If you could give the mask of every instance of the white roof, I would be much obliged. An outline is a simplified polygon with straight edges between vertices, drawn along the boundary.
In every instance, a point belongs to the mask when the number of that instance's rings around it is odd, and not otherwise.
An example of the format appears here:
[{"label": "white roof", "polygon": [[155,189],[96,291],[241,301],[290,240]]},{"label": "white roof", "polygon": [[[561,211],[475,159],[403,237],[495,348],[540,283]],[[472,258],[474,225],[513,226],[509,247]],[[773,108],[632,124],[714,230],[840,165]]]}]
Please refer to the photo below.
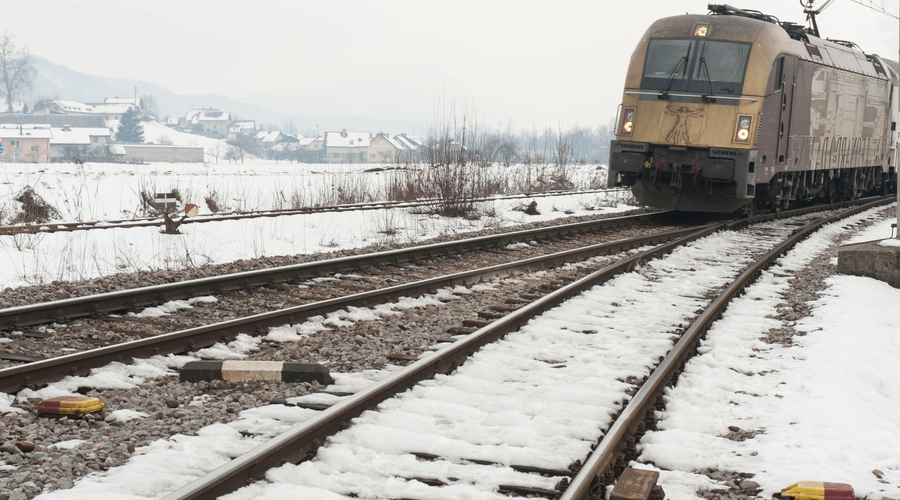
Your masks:
[{"label": "white roof", "polygon": [[391,138],[390,137],[386,135],[381,135],[385,139],[397,149],[402,150],[406,149],[406,148],[401,142]]},{"label": "white roof", "polygon": [[276,143],[281,136],[281,132],[277,131],[272,131],[270,132],[261,132],[257,134],[257,138],[260,138],[262,143]]},{"label": "white roof", "polygon": [[19,139],[37,138],[40,139],[48,139],[52,138],[52,133],[49,126],[33,125],[30,126],[26,125],[21,126],[17,125],[6,124],[4,125],[0,125],[0,138]]},{"label": "white roof", "polygon": [[54,102],[59,106],[65,111],[72,112],[93,113],[93,106],[84,103],[73,101],[55,100]]},{"label": "white roof", "polygon": [[111,154],[122,155],[126,155],[127,153],[123,145],[110,145],[109,147],[109,151]]},{"label": "white roof", "polygon": [[110,137],[111,134],[108,128],[70,128],[67,132],[63,128],[51,127],[52,137],[49,144],[60,145],[84,145],[91,144],[92,138],[97,136],[106,137]]},{"label": "white roof", "polygon": [[128,98],[112,97],[108,97],[104,99],[104,103],[109,104],[132,104],[136,106],[140,106],[141,102],[141,97]]},{"label": "white roof", "polygon": [[308,146],[320,138],[314,137],[299,137],[299,140],[298,145],[301,146]]},{"label": "white roof", "polygon": [[231,123],[231,127],[239,129],[255,129],[256,125],[255,121],[252,120],[248,121],[237,121]]},{"label": "white roof", "polygon": [[422,146],[423,144],[422,140],[418,138],[410,137],[403,135],[394,136],[394,140],[402,144],[407,148],[411,150],[415,150]]},{"label": "white roof", "polygon": [[130,109],[136,107],[134,104],[128,103],[118,103],[114,104],[98,104],[93,107],[93,112],[97,114],[124,114]]},{"label": "white roof", "polygon": [[179,119],[176,117],[171,117],[167,119],[166,124],[169,125],[175,125],[177,126],[179,122]]},{"label": "white roof", "polygon": [[325,132],[325,143],[326,147],[368,147],[371,140],[371,136],[369,132]]}]

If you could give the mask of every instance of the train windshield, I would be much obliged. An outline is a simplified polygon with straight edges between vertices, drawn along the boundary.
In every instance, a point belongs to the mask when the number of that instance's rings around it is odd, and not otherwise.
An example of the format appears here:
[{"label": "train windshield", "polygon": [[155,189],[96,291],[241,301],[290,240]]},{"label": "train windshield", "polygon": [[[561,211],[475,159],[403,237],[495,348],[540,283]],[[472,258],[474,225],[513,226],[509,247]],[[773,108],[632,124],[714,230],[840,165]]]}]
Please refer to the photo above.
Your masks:
[{"label": "train windshield", "polygon": [[657,90],[671,92],[685,92],[716,95],[740,95],[752,43],[713,40],[685,39],[651,39],[648,47],[641,86],[642,90]]}]

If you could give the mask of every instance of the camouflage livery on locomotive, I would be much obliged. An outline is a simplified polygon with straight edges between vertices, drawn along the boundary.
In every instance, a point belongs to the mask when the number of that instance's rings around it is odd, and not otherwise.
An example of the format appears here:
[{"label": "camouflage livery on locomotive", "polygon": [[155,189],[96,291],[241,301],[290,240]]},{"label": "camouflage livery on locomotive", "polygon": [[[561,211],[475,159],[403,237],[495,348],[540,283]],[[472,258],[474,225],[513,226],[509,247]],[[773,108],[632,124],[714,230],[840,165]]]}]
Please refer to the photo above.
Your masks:
[{"label": "camouflage livery on locomotive", "polygon": [[650,26],[632,55],[618,119],[616,140],[611,142],[608,187],[629,186],[640,204],[667,209],[708,212],[750,212],[759,208],[780,210],[797,201],[814,199],[833,200],[852,198],[877,189],[888,191],[896,175],[896,160],[891,158],[892,119],[891,100],[896,82],[896,68],[875,55],[867,55],[850,42],[819,39],[813,16],[813,28],[806,28],[757,12],[710,4],[711,15],[685,15],[660,19]]}]

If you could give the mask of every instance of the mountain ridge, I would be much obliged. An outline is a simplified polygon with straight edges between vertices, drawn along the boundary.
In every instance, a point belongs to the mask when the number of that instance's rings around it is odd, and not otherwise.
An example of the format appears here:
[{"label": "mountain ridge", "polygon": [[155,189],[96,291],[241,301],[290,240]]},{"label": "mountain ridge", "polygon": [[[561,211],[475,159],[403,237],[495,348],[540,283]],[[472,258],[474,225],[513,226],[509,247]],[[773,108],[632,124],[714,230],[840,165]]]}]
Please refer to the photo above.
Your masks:
[{"label": "mountain ridge", "polygon": [[183,116],[189,109],[196,108],[213,107],[228,111],[240,119],[254,119],[258,126],[269,123],[279,127],[292,120],[300,133],[308,133],[318,128],[320,134],[327,130],[349,129],[392,132],[419,132],[427,128],[427,120],[390,119],[385,120],[363,116],[306,116],[295,113],[283,113],[253,102],[244,102],[225,96],[212,94],[198,95],[178,95],[159,85],[143,81],[88,75],[38,56],[33,56],[37,73],[32,94],[35,100],[46,97],[83,102],[102,102],[105,97],[134,96],[136,86],[138,97],[148,94],[156,98],[160,108],[159,118]]}]

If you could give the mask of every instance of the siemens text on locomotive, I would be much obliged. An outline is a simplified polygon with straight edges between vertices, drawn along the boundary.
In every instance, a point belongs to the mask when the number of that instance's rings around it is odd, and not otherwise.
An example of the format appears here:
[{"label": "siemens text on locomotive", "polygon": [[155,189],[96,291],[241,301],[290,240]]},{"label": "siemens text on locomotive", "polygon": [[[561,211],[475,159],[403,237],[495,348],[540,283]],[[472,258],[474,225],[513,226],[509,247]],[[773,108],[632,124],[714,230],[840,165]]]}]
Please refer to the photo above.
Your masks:
[{"label": "siemens text on locomotive", "polygon": [[709,4],[710,15],[685,15],[660,19],[650,26],[632,55],[617,123],[616,140],[611,142],[608,186],[630,186],[639,203],[666,209],[707,212],[751,212],[757,208],[780,210],[799,200],[835,200],[853,198],[875,190],[889,191],[896,183],[896,161],[891,143],[896,125],[891,105],[897,82],[897,64],[862,52],[853,43],[818,38],[815,13],[808,9],[813,27],[806,28],[754,11]]}]

